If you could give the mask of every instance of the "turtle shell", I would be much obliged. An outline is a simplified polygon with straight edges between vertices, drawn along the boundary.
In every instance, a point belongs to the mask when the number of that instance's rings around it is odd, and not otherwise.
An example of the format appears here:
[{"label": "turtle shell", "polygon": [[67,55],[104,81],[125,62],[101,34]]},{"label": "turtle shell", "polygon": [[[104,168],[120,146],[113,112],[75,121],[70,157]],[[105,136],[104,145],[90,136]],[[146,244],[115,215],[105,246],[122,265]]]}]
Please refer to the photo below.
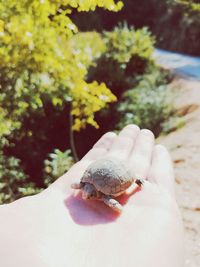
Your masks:
[{"label": "turtle shell", "polygon": [[127,168],[126,164],[119,160],[120,159],[110,158],[105,158],[96,161],[90,164],[83,175],[81,182],[85,183],[89,183],[93,185],[99,191],[107,195],[117,195],[124,192],[132,183],[134,179],[134,175],[130,173]]}]

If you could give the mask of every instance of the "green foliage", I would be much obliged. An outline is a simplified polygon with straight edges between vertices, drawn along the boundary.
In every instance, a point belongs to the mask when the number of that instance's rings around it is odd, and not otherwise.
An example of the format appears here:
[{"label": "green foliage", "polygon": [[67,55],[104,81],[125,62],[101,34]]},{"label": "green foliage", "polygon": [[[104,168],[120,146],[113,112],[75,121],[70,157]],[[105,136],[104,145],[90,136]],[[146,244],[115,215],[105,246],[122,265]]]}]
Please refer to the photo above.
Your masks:
[{"label": "green foliage", "polygon": [[58,149],[56,149],[51,153],[49,154],[48,159],[47,158],[44,162],[45,167],[44,170],[45,183],[47,186],[53,182],[55,180],[61,176],[70,169],[70,168],[74,163],[73,157],[71,156],[71,152],[69,149],[63,152]]},{"label": "green foliage", "polygon": [[129,62],[134,55],[136,55],[141,58],[149,60],[151,56],[154,49],[154,40],[147,28],[143,28],[136,31],[133,27],[128,27],[127,24],[121,24],[123,25],[116,26],[113,31],[109,32],[103,32],[103,38],[106,45],[106,57],[115,60],[121,64],[125,64]]},{"label": "green foliage", "polygon": [[151,35],[147,28],[136,30],[132,27],[129,27],[125,24],[114,27],[113,31],[109,32],[105,31],[102,36],[106,48],[97,61],[96,66],[92,67],[89,71],[88,78],[89,81],[93,80],[97,80],[99,82],[103,82],[118,96],[126,89],[132,87],[134,83],[135,79],[138,74],[143,74],[148,66],[153,64],[152,54],[154,49],[154,39]]},{"label": "green foliage", "polygon": [[171,102],[171,98],[168,90],[166,85],[167,81],[165,76],[159,70],[153,72],[140,77],[139,82],[137,86],[131,89],[126,92],[123,97],[123,101],[119,104],[118,109],[121,115],[121,119],[118,125],[119,129],[130,123],[134,123],[138,125],[142,128],[147,128],[153,131],[157,135],[161,132],[162,128],[162,124],[172,115],[173,108]]},{"label": "green foliage", "polygon": [[0,151],[0,204],[10,202],[16,199],[17,198],[28,195],[34,194],[40,191],[40,189],[36,188],[34,184],[29,182],[27,176],[23,171],[20,165],[20,160],[16,158],[12,157],[5,157]]},{"label": "green foliage", "polygon": [[[132,27],[128,27],[127,24],[122,24],[114,28],[112,32],[104,31],[102,34],[106,49],[104,49],[101,55],[97,60],[96,66],[92,66],[89,71],[88,79],[94,79],[100,82],[105,82],[108,87],[117,95],[119,101],[106,112],[102,110],[102,122],[106,119],[111,120],[120,120],[117,128],[121,129],[121,128],[130,123],[135,123],[144,128],[150,128],[157,136],[163,129],[162,123],[167,120],[172,113],[173,108],[171,104],[171,100],[166,85],[169,81],[170,78],[167,72],[161,70],[156,65],[152,56],[153,54],[155,40],[147,28],[144,28],[136,30]],[[115,119],[112,115],[115,114]]]}]

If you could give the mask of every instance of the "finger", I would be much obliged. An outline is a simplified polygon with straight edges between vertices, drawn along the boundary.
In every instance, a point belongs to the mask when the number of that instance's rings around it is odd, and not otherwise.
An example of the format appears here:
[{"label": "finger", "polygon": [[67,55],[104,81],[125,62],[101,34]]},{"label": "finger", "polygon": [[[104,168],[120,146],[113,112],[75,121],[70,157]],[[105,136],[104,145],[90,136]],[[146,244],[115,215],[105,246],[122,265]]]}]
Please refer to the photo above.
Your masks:
[{"label": "finger", "polygon": [[174,195],[174,175],[172,163],[170,156],[167,150],[164,146],[160,145],[156,145],[154,148],[152,160],[152,164],[149,172],[148,179],[149,181],[154,182],[165,187],[168,191]]},{"label": "finger", "polygon": [[96,143],[93,147],[81,160],[82,161],[91,161],[96,160],[108,153],[108,152],[111,147],[112,143],[113,143],[117,136],[114,132],[109,132],[105,134],[96,142]]},{"label": "finger", "polygon": [[144,129],[142,130],[141,130],[135,142],[135,145],[132,150],[131,154],[129,158],[129,164],[130,168],[134,171],[135,174],[138,179],[146,179],[147,174],[151,164],[152,154],[154,145],[154,141],[155,139],[153,133],[149,130]]},{"label": "finger", "polygon": [[128,157],[132,149],[135,142],[137,136],[140,130],[138,126],[134,125],[128,125],[120,132],[118,136],[114,141],[112,145],[108,154],[109,156],[113,156],[124,160],[125,159]]}]

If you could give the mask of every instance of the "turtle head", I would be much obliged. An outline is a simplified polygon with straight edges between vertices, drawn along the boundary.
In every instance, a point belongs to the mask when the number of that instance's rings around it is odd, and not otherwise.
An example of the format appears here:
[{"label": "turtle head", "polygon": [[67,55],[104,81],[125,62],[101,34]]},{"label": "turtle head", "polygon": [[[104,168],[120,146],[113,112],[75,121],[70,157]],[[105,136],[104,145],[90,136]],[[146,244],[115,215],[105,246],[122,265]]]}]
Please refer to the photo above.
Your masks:
[{"label": "turtle head", "polygon": [[92,184],[88,183],[85,183],[84,187],[82,189],[82,198],[85,199],[95,199],[99,198],[99,193]]}]

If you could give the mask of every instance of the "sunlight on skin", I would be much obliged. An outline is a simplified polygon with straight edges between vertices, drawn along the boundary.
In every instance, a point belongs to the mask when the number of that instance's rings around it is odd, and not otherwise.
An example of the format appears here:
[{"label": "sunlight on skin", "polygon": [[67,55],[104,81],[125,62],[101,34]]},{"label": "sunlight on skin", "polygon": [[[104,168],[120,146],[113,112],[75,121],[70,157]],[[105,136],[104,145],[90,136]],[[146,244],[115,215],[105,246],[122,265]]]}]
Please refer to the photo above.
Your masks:
[{"label": "sunlight on skin", "polygon": [[[174,196],[174,184],[173,170],[170,158],[165,148],[161,146],[154,146],[154,136],[149,130],[140,130],[136,125],[129,125],[123,129],[118,137],[113,133],[108,133],[103,136],[81,161],[73,166],[68,173],[64,175],[43,192],[35,196],[21,199],[11,204],[0,207],[1,232],[0,247],[0,257],[5,267],[17,266],[24,267],[62,267],[66,266],[75,267],[101,267],[123,266],[152,267],[183,267],[183,233],[182,220]],[[132,191],[117,198],[123,206],[123,212],[119,214],[113,211],[103,203],[99,201],[83,200],[80,192],[71,189],[71,183],[80,181],[83,173],[89,164],[95,160],[104,157],[109,154],[118,157],[123,160],[131,167],[139,178],[146,179],[141,189]]]}]

